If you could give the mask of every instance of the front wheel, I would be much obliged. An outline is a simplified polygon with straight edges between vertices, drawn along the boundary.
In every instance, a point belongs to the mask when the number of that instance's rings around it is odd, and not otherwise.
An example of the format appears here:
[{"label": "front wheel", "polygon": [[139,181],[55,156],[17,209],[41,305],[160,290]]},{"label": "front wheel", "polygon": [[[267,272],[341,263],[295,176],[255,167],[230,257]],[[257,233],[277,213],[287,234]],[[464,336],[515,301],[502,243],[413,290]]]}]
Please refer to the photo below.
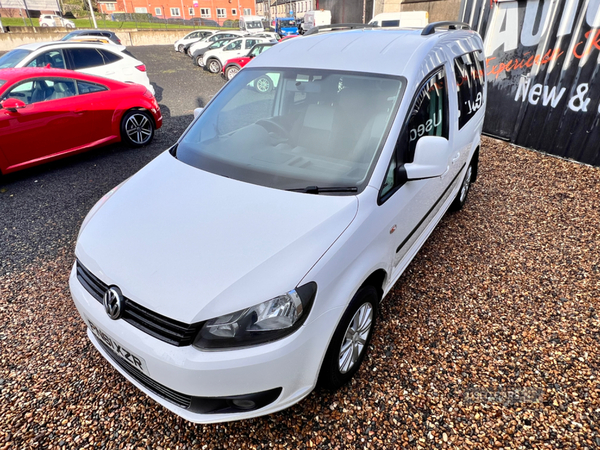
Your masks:
[{"label": "front wheel", "polygon": [[195,64],[200,67],[203,67],[203,56],[201,55],[199,55],[194,58],[194,60]]},{"label": "front wheel", "polygon": [[154,134],[154,123],[152,118],[148,112],[141,110],[129,110],[123,117],[121,123],[121,137],[124,142],[133,147],[140,147],[148,144],[152,141]]},{"label": "front wheel", "polygon": [[323,362],[319,376],[318,385],[333,390],[337,389],[349,381],[358,370],[366,354],[371,338],[375,323],[376,311],[379,299],[376,289],[372,286],[364,286],[358,290],[341,319],[330,343]]},{"label": "front wheel", "polygon": [[184,45],[182,44],[181,43],[178,47],[178,52],[183,53],[184,51]]},{"label": "front wheel", "polygon": [[231,65],[225,69],[225,76],[227,80],[230,80],[239,72],[240,68],[234,65]]},{"label": "front wheel", "polygon": [[66,27],[68,29],[74,29],[75,27],[75,25],[71,24],[66,24],[65,28]]},{"label": "front wheel", "polygon": [[216,59],[212,59],[208,62],[207,67],[209,71],[209,72],[215,74],[220,72],[222,68],[221,63]]}]

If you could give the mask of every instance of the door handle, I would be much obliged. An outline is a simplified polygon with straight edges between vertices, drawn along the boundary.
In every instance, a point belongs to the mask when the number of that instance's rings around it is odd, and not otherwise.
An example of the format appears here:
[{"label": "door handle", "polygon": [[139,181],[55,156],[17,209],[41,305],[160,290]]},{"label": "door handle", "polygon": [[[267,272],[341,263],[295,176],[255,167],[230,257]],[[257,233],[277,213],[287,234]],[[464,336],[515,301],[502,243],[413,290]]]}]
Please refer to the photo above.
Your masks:
[{"label": "door handle", "polygon": [[458,152],[453,156],[452,161],[452,163],[455,163],[460,157],[460,152]]}]

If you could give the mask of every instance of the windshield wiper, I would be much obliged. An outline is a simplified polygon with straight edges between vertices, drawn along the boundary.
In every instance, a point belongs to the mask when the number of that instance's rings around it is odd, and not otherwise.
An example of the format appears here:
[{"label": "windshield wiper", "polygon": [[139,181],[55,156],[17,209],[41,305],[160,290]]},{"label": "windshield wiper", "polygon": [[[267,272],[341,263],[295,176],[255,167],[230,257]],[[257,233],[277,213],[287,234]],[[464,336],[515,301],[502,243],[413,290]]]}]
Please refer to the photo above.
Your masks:
[{"label": "windshield wiper", "polygon": [[313,194],[325,193],[334,192],[357,192],[357,187],[327,187],[309,186],[305,188],[293,189],[287,189],[287,191],[308,193]]}]

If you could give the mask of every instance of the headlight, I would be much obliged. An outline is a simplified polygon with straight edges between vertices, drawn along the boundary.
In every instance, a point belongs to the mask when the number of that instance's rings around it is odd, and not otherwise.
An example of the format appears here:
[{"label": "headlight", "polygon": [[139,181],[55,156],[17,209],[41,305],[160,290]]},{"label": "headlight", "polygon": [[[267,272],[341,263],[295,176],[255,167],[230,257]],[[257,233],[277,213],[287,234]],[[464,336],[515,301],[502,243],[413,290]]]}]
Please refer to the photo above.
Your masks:
[{"label": "headlight", "polygon": [[311,282],[295,289],[287,293],[246,309],[208,320],[203,326],[193,344],[197,349],[219,349],[251,346],[277,340],[292,333],[302,325],[307,317],[317,290],[317,283]]}]

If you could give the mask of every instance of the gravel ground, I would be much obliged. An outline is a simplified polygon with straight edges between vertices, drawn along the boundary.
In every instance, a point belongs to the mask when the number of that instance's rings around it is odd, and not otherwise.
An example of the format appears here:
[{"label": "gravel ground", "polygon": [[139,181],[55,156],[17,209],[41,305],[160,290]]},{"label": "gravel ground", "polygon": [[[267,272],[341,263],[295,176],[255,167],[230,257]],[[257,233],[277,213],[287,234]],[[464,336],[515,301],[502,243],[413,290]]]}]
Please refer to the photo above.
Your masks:
[{"label": "gravel ground", "polygon": [[[0,342],[3,350],[0,365],[0,448],[137,448],[168,449],[281,448],[600,448],[600,397],[599,366],[600,320],[599,201],[600,169],[574,164],[485,138],[481,156],[480,176],[463,211],[446,216],[384,303],[370,353],[353,382],[337,392],[316,391],[300,403],[280,413],[247,421],[205,426],[184,422],[139,392],[103,360],[86,338],[85,329],[69,297],[67,278],[73,259],[70,247],[51,260],[44,260],[0,277]],[[516,403],[510,392],[542,395]],[[487,398],[473,397],[474,392],[487,392]]]},{"label": "gravel ground", "polygon": [[87,339],[84,326],[70,298],[67,283],[75,237],[83,216],[100,196],[141,167],[174,142],[191,119],[193,108],[205,104],[223,83],[221,79],[191,68],[187,59],[162,46],[130,49],[147,64],[166,121],[152,146],[133,151],[118,144],[7,177],[0,183],[0,448],[66,448],[234,449],[241,448],[509,448],[600,448],[600,323],[598,316],[600,297],[600,170],[484,139],[479,177],[462,212],[447,215],[384,302],[368,358],[352,383],[338,392],[316,391],[294,407],[273,415],[242,422],[205,426],[186,423],[137,391],[100,356]]}]

